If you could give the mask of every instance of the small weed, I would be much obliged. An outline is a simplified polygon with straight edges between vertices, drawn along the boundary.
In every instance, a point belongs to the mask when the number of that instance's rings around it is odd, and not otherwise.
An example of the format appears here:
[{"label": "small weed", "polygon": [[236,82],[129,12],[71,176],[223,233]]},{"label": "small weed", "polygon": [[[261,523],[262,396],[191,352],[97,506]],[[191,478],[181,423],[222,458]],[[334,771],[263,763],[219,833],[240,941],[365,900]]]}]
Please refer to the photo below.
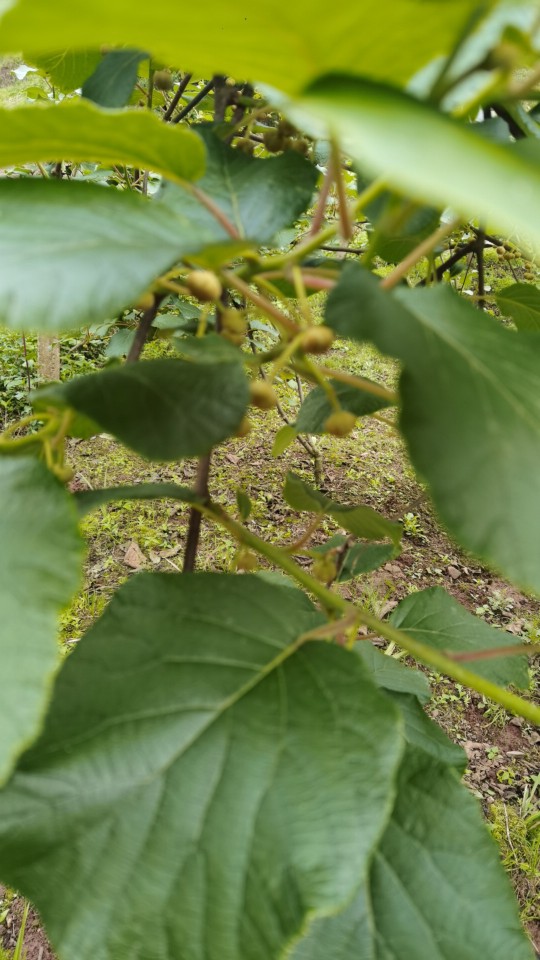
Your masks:
[{"label": "small weed", "polygon": [[540,920],[540,821],[533,816],[524,816],[519,807],[498,802],[490,808],[489,820],[492,833],[500,848],[503,863],[517,892],[520,903],[522,922],[529,923]]}]

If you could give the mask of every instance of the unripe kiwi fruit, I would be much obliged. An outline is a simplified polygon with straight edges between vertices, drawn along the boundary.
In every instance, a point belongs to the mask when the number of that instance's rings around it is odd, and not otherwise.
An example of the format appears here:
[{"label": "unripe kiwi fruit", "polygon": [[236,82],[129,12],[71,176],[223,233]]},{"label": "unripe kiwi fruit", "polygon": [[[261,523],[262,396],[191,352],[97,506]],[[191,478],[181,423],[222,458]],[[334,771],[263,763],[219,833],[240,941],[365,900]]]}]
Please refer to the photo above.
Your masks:
[{"label": "unripe kiwi fruit", "polygon": [[322,582],[327,583],[335,579],[337,572],[337,566],[335,560],[329,555],[327,554],[319,557],[315,560],[311,571],[314,577]]},{"label": "unripe kiwi fruit", "polygon": [[278,125],[278,130],[282,136],[287,138],[292,137],[298,133],[297,128],[291,123],[285,119],[281,119]]},{"label": "unripe kiwi fruit", "polygon": [[319,354],[327,352],[330,348],[334,340],[334,332],[328,327],[324,325],[310,327],[304,334],[301,345],[303,350],[308,353]]},{"label": "unripe kiwi fruit", "polygon": [[535,274],[529,271],[528,271],[524,273],[524,279],[528,281],[534,281],[535,279]]},{"label": "unripe kiwi fruit", "polygon": [[252,426],[251,422],[248,417],[243,417],[236,431],[235,436],[238,438],[242,438],[247,436],[251,432]]},{"label": "unripe kiwi fruit", "polygon": [[243,137],[236,140],[236,147],[242,152],[249,156],[253,155],[255,148],[255,143],[247,137]]},{"label": "unripe kiwi fruit", "polygon": [[134,306],[135,309],[139,311],[145,312],[152,308],[155,303],[155,299],[154,294],[148,291],[139,298]]},{"label": "unripe kiwi fruit", "polygon": [[325,432],[338,437],[344,437],[350,434],[354,428],[356,421],[355,415],[345,410],[341,410],[334,413],[329,416],[324,423],[323,428]]},{"label": "unripe kiwi fruit", "polygon": [[241,346],[244,340],[244,334],[238,333],[234,333],[226,330],[222,330],[220,334],[222,338],[226,340],[236,346]]},{"label": "unripe kiwi fruit", "polygon": [[221,330],[231,333],[246,335],[247,327],[247,320],[244,312],[233,308],[225,308],[219,312],[219,318]]},{"label": "unripe kiwi fruit", "polygon": [[158,90],[163,91],[170,91],[173,87],[173,80],[171,72],[165,69],[156,71],[153,76],[154,87]]},{"label": "unripe kiwi fruit", "polygon": [[303,156],[307,156],[309,152],[309,147],[310,145],[307,139],[303,138],[291,140],[288,143],[289,148]]},{"label": "unripe kiwi fruit", "polygon": [[283,150],[285,145],[285,139],[278,129],[271,129],[265,133],[263,138],[266,149],[272,153],[277,153]]},{"label": "unripe kiwi fruit", "polygon": [[236,555],[235,560],[235,565],[238,570],[242,570],[248,572],[255,570],[258,566],[258,558],[253,552],[246,549],[240,549]]},{"label": "unripe kiwi fruit", "polygon": [[257,408],[264,410],[269,410],[276,406],[277,402],[277,396],[272,386],[268,383],[262,380],[258,380],[251,383],[250,388],[250,403]]},{"label": "unripe kiwi fruit", "polygon": [[503,257],[506,251],[504,246],[497,246],[496,248],[496,252],[499,257]]},{"label": "unripe kiwi fruit", "polygon": [[185,283],[192,295],[202,302],[209,301],[216,301],[220,298],[223,289],[220,281],[216,274],[208,270],[196,270],[189,273],[185,279]]}]

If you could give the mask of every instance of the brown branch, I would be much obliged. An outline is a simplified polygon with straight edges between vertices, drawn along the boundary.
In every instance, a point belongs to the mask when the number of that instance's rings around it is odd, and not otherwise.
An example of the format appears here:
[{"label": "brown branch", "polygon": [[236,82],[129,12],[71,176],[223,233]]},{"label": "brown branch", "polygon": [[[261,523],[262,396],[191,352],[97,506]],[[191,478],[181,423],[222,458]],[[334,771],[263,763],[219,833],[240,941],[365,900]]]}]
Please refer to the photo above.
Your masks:
[{"label": "brown branch", "polygon": [[157,314],[160,305],[164,297],[159,295],[155,297],[154,304],[143,313],[132,344],[127,356],[126,363],[132,363],[138,361],[148,337],[154,320]]},{"label": "brown branch", "polygon": [[[190,511],[189,520],[188,531],[184,555],[183,572],[193,572],[195,568],[200,539],[200,535],[202,516],[200,510],[192,507]],[[198,464],[197,476],[195,484],[195,492],[206,502],[210,500],[208,483],[211,463],[211,453],[205,456],[200,458]]]}]

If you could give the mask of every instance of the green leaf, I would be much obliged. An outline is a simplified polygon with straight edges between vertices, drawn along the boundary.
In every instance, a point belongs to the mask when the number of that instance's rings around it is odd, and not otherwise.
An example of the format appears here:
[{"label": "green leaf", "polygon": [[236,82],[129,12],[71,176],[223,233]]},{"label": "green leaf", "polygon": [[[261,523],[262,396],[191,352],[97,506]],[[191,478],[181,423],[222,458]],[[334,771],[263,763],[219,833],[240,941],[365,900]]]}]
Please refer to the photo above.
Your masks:
[{"label": "green leaf", "polygon": [[364,0],[360,8],[347,4],[333,8],[330,16],[323,0],[298,0],[293,4],[280,0],[259,0],[243,17],[224,17],[221,0],[210,0],[204,5],[179,6],[174,0],[161,0],[158,18],[152,6],[139,9],[134,17],[131,0],[96,0],[77,9],[77,18],[67,17],[63,8],[43,4],[43,0],[21,0],[16,4],[5,0],[1,9],[9,8],[0,25],[1,52],[12,53],[25,48],[36,53],[85,45],[99,49],[104,42],[123,44],[150,50],[156,59],[168,64],[181,65],[205,78],[219,72],[237,78],[263,81],[285,91],[297,92],[319,74],[337,69],[404,82],[436,56],[449,53],[471,15],[471,0],[455,0],[445,4],[443,17],[439,3],[427,3],[423,0],[386,0],[383,17],[378,0]]},{"label": "green leaf", "polygon": [[297,435],[295,428],[293,426],[286,424],[276,433],[272,449],[272,457],[276,458],[282,455],[285,451],[294,441]]},{"label": "green leaf", "polygon": [[286,501],[294,510],[318,513],[331,516],[339,525],[359,538],[371,540],[378,540],[389,538],[397,546],[401,540],[402,530],[399,524],[389,521],[371,508],[363,506],[354,507],[341,505],[333,501],[324,494],[316,490],[295,474],[290,471],[287,475],[284,491],[284,497]]},{"label": "green leaf", "polygon": [[193,960],[275,960],[301,932],[308,920],[344,907],[358,887],[392,808],[394,774],[402,752],[398,717],[354,654],[324,642],[298,647],[298,636],[322,621],[320,615],[302,593],[287,586],[274,586],[255,576],[142,574],[128,582],[64,665],[42,739],[24,756],[14,777],[0,796],[0,875],[36,903],[56,951],[65,960],[133,960],[134,956],[173,960],[188,953]]},{"label": "green leaf", "polygon": [[148,58],[148,54],[139,50],[122,49],[109,52],[98,65],[96,69],[88,78],[82,86],[82,96],[103,107],[116,108],[125,106],[129,101],[133,90],[137,81],[140,63]]},{"label": "green leaf", "polygon": [[172,342],[177,352],[182,355],[199,363],[208,363],[213,364],[221,362],[237,362],[242,359],[242,354],[239,348],[228,341],[217,333],[210,333],[203,337],[183,336],[173,336]]},{"label": "green leaf", "polygon": [[[357,543],[349,546],[345,552],[337,579],[338,582],[346,582],[361,575],[377,569],[396,556],[396,547],[392,544],[369,544]],[[328,540],[325,544],[311,548],[311,552],[324,554],[333,551],[341,551],[348,538],[341,535],[336,535]]]},{"label": "green leaf", "polygon": [[513,320],[520,331],[529,331],[540,332],[540,291],[536,285],[527,283],[515,283],[501,290],[496,296],[496,303],[502,313]]},{"label": "green leaf", "polygon": [[203,502],[203,498],[189,488],[172,483],[140,483],[142,484],[102,488],[91,490],[79,491],[74,494],[75,501],[80,517],[113,501],[166,499],[175,500],[191,504]]},{"label": "green leaf", "polygon": [[249,496],[246,491],[241,488],[236,488],[236,498],[239,514],[242,520],[246,521],[249,517],[252,511],[252,504]]},{"label": "green leaf", "polygon": [[[261,243],[269,242],[277,231],[293,222],[309,206],[318,177],[317,167],[293,151],[266,160],[250,157],[224,143],[208,128],[199,127],[198,132],[206,147],[207,161],[205,174],[196,184],[219,208],[236,230],[240,238]],[[195,224],[203,226],[214,238],[215,242],[230,240],[230,236],[209,211],[192,195],[182,187],[165,183],[159,198],[167,207],[189,217]]]},{"label": "green leaf", "polygon": [[139,362],[73,379],[55,389],[65,404],[97,423],[101,429],[114,435],[123,443],[148,459],[167,461],[204,455],[214,446],[235,433],[244,415],[249,399],[249,389],[247,379],[239,363],[198,364],[178,359],[163,359]]},{"label": "green leaf", "polygon": [[79,585],[82,561],[82,542],[78,533],[76,512],[69,496],[49,471],[34,458],[20,457],[0,459],[0,657],[2,684],[0,703],[0,783],[10,774],[18,756],[34,740],[41,730],[51,691],[53,677],[59,665],[59,650],[56,637],[58,617]]},{"label": "green leaf", "polygon": [[495,844],[488,834],[478,806],[452,769],[418,748],[407,749],[400,771],[397,802],[389,825],[375,856],[368,888],[363,887],[349,907],[338,916],[317,921],[292,954],[292,960],[470,960],[486,957],[492,960],[533,960],[532,950],[519,921],[517,906]]},{"label": "green leaf", "polygon": [[408,744],[421,750],[441,763],[454,768],[462,777],[467,766],[467,757],[463,749],[451,740],[436,722],[430,719],[418,699],[412,694],[393,692],[388,695],[399,709],[404,722],[405,736]]},{"label": "green leaf", "polygon": [[372,224],[372,253],[389,263],[398,263],[417,247],[420,242],[431,234],[440,225],[440,212],[430,207],[413,204],[394,194],[385,191],[382,195],[366,207],[365,212]]},{"label": "green leaf", "polygon": [[516,333],[503,328],[495,319],[475,309],[446,285],[398,292],[394,297],[382,290],[376,278],[356,265],[350,265],[328,299],[326,321],[338,333],[361,341],[370,340],[381,350],[404,361],[400,386],[402,409],[400,426],[415,468],[428,483],[440,517],[465,548],[493,564],[522,585],[540,589],[540,516],[536,478],[540,473],[540,337],[531,333]]},{"label": "green leaf", "polygon": [[55,88],[66,93],[70,93],[81,87],[86,79],[94,72],[102,58],[99,48],[101,44],[96,44],[97,50],[67,50],[57,53],[53,53],[31,58],[31,62],[47,75]]},{"label": "green leaf", "polygon": [[40,161],[44,162],[61,159],[80,162],[93,161],[109,164],[126,164],[152,170],[178,180],[192,180],[201,176],[205,166],[203,145],[196,135],[184,127],[167,125],[149,111],[133,110],[105,111],[86,100],[67,99],[58,104],[36,104],[2,111],[2,138],[0,144],[0,166],[5,167]]},{"label": "green leaf", "polygon": [[482,820],[480,808],[452,770],[417,749],[409,748],[400,769],[397,800],[390,824],[375,857],[371,877],[371,896],[377,943],[377,960],[468,960],[484,957],[496,960],[532,960],[532,951],[520,924],[515,899],[499,858],[499,853]]},{"label": "green leaf", "polygon": [[412,695],[422,703],[426,703],[430,698],[431,692],[429,683],[425,675],[418,670],[406,666],[391,656],[380,651],[370,641],[359,641],[355,646],[355,651],[369,668],[374,681],[379,687],[394,693]]},{"label": "green leaf", "polygon": [[123,328],[114,333],[104,350],[104,356],[110,359],[126,358],[133,344],[136,334],[135,329]]},{"label": "green leaf", "polygon": [[[3,227],[0,237],[0,324],[20,330],[37,329],[51,331],[87,326],[113,317],[137,300],[157,277],[185,255],[205,245],[206,239],[188,222],[180,219],[166,209],[135,194],[81,182],[23,179],[0,181],[0,216]],[[32,283],[28,282],[29,263],[32,267]]]},{"label": "green leaf", "polygon": [[[325,421],[332,413],[333,409],[326,393],[322,387],[318,386],[312,389],[302,404],[294,427],[298,433],[317,434],[322,434]],[[358,417],[368,415],[391,405],[390,401],[371,393],[337,381],[330,381],[342,408],[354,414]]]},{"label": "green leaf", "polygon": [[[406,597],[392,613],[391,622],[393,626],[404,631],[423,643],[449,655],[460,653],[479,653],[503,647],[521,646],[522,641],[507,632],[495,628],[473,615],[456,600],[440,587],[433,587]],[[465,664],[476,674],[501,685],[513,684],[521,688],[527,688],[529,684],[527,657],[514,655],[475,660]]]},{"label": "green leaf", "polygon": [[[323,122],[340,141],[345,151],[370,174],[381,176],[393,187],[417,200],[441,207],[448,206],[468,218],[478,218],[493,225],[508,235],[518,234],[540,252],[540,170],[537,157],[487,140],[475,134],[468,125],[448,117],[423,102],[393,88],[337,75],[321,79],[305,92],[292,116],[301,126],[311,121],[317,131],[324,132]],[[519,184],[519,189],[509,190],[508,183]]]}]

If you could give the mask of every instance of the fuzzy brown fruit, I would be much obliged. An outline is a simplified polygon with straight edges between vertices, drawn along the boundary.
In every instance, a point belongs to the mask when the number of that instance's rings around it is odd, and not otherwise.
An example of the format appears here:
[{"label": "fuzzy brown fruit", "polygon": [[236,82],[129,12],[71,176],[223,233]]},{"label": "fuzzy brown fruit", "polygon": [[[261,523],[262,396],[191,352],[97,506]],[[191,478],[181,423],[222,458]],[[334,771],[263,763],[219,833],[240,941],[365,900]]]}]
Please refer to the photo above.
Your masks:
[{"label": "fuzzy brown fruit", "polygon": [[334,340],[334,332],[327,326],[321,325],[312,327],[305,332],[301,346],[306,353],[320,354],[327,352],[330,348]]},{"label": "fuzzy brown fruit", "polygon": [[350,434],[354,428],[356,421],[356,417],[350,412],[342,410],[331,414],[324,423],[324,431],[338,437],[344,437]]},{"label": "fuzzy brown fruit", "polygon": [[252,405],[260,409],[265,410],[271,409],[277,405],[278,399],[274,389],[269,383],[260,380],[251,383],[250,388],[250,401]]},{"label": "fuzzy brown fruit", "polygon": [[223,289],[220,281],[216,274],[211,271],[205,270],[196,270],[189,273],[185,279],[185,283],[192,295],[202,302],[217,301],[221,296]]}]

